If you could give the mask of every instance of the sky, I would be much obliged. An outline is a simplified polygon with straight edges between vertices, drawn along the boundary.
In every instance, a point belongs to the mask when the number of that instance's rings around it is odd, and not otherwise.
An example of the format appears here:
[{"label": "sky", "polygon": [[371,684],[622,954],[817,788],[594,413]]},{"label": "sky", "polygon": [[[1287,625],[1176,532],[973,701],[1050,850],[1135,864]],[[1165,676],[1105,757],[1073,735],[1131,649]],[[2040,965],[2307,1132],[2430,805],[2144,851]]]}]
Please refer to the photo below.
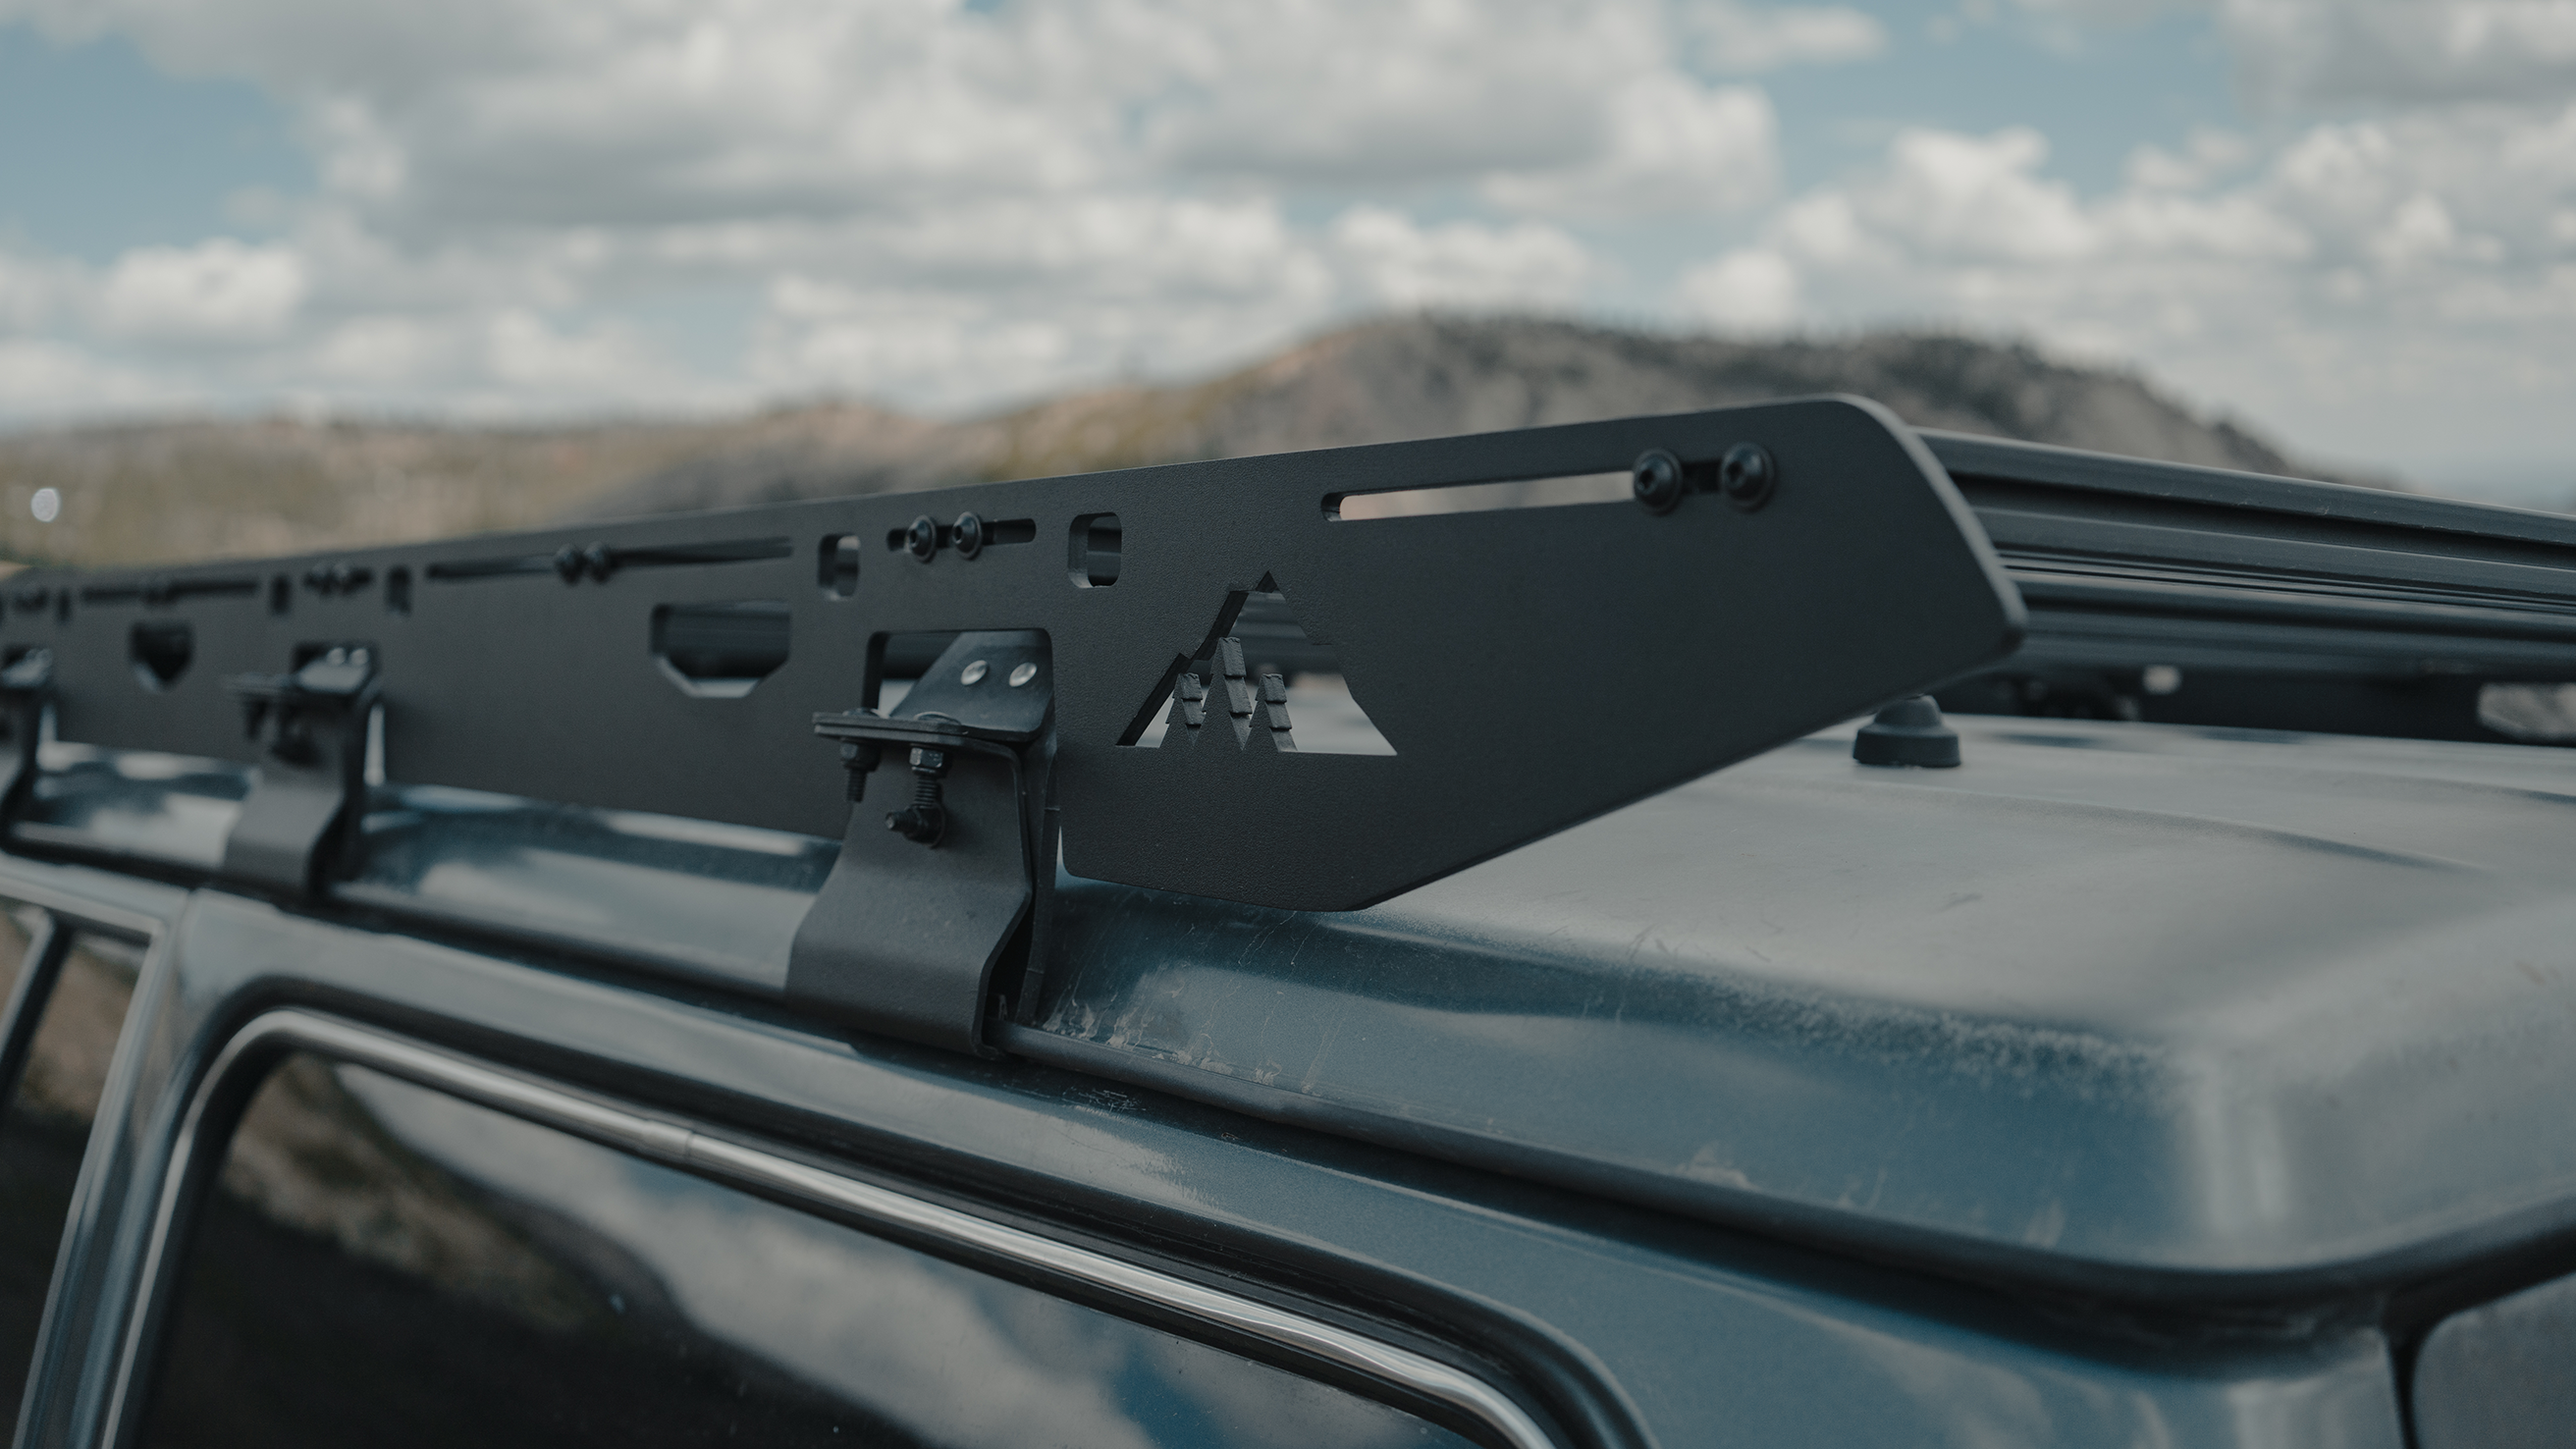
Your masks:
[{"label": "sky", "polygon": [[1117,379],[1204,376],[1360,315],[1425,308],[1536,313],[1756,337],[1908,326],[2028,339],[2062,358],[2136,368],[2197,410],[2245,419],[2295,452],[2481,497],[2576,500],[2576,0],[1980,0],[1959,4],[1764,5],[1725,0],[615,0],[352,5],[343,0],[0,0],[0,428],[143,414],[222,412],[503,419],[690,414],[833,396],[954,414]]}]

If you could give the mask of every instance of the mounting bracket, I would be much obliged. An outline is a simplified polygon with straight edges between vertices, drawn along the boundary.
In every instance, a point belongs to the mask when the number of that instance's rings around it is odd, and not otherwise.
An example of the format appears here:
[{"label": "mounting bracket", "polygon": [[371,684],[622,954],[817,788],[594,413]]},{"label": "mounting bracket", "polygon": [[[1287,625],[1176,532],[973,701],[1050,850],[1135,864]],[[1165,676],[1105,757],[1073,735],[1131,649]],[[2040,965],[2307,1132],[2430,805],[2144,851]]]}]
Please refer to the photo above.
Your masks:
[{"label": "mounting bracket", "polygon": [[219,879],[268,893],[302,896],[318,893],[336,866],[354,858],[364,792],[369,721],[379,695],[375,652],[365,644],[325,647],[288,674],[240,674],[226,683],[243,708],[245,734],[260,745],[259,774],[226,841]]},{"label": "mounting bracket", "polygon": [[[1035,630],[961,633],[889,716],[867,709],[814,716],[815,734],[839,743],[852,806],[841,855],[794,937],[786,989],[790,999],[868,1030],[952,1049],[983,1052],[982,1022],[1035,989],[1044,893],[1052,887],[1057,835],[1048,793],[1053,748],[1054,684],[1048,636]],[[866,802],[866,784],[874,771],[908,769],[909,797]]]},{"label": "mounting bracket", "polygon": [[30,648],[0,671],[0,729],[6,729],[6,740],[0,740],[0,822],[13,818],[33,788],[37,775],[37,753],[42,737],[44,714],[52,699],[54,654],[49,648]]}]

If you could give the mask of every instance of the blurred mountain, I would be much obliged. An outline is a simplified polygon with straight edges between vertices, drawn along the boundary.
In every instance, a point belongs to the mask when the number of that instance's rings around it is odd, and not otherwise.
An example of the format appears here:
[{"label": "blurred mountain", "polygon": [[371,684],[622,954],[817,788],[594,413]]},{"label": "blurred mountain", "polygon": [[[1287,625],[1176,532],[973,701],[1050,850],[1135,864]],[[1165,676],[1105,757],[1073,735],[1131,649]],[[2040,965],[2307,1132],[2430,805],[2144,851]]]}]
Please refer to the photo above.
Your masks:
[{"label": "blurred mountain", "polygon": [[[412,540],[570,519],[606,518],[1471,432],[1835,392],[1872,396],[1915,424],[2250,471],[2323,477],[2236,423],[2199,417],[2133,373],[2067,364],[2021,344],[1912,333],[1761,343],[1624,330],[1562,321],[1414,316],[1353,325],[1211,381],[1099,389],[962,421],[938,421],[855,403],[821,403],[730,419],[513,428],[274,420],[123,425],[0,435],[0,555],[97,563],[159,562]],[[35,523],[28,502],[44,486],[62,494],[60,519]]]},{"label": "blurred mountain", "polygon": [[1097,390],[944,426],[852,428],[830,408],[779,417],[757,448],[709,452],[656,472],[587,505],[584,516],[611,517],[1388,441],[1709,407],[1834,391],[1875,398],[1914,424],[2223,468],[2324,478],[2233,421],[2201,419],[2133,374],[2056,363],[2029,346],[1936,335],[1878,334],[1837,341],[1747,342],[1631,331],[1560,321],[1416,317],[1369,322],[1330,334],[1242,370],[1199,384]]}]

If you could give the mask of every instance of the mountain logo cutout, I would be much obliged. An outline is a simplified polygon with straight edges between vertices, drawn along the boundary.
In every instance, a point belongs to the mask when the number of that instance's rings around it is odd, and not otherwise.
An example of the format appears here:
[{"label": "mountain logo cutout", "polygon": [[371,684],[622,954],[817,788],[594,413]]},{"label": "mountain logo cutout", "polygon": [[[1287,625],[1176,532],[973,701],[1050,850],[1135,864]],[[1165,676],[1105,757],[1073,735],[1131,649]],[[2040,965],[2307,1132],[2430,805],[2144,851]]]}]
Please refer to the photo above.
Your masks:
[{"label": "mountain logo cutout", "polygon": [[1144,701],[1121,743],[1130,747],[1176,749],[1213,748],[1315,754],[1393,755],[1395,750],[1340,681],[1338,662],[1329,647],[1311,639],[1297,622],[1273,579],[1266,574],[1254,590],[1230,594],[1194,656],[1176,655],[1151,695]]}]

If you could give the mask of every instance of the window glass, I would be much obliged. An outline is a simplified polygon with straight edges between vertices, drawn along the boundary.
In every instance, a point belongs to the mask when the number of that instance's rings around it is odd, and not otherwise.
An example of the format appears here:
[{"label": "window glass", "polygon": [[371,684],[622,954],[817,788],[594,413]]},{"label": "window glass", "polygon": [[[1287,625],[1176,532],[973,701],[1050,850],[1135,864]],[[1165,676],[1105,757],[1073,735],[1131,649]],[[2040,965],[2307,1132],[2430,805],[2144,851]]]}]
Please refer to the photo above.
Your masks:
[{"label": "window glass", "polygon": [[1381,1404],[977,1272],[606,1148],[355,1067],[293,1057],[263,1085],[239,1128],[186,1251],[143,1435],[153,1445],[747,1444],[1021,1446],[1376,1446],[1465,1444],[1455,1435]]},{"label": "window glass", "polygon": [[[14,1417],[33,1350],[80,1163],[139,967],[139,953],[119,943],[84,940],[68,954],[48,996],[28,1003],[39,1015],[23,1076],[0,1116],[0,1411]],[[23,968],[34,913],[0,909],[0,956],[6,963],[5,993]]]}]

